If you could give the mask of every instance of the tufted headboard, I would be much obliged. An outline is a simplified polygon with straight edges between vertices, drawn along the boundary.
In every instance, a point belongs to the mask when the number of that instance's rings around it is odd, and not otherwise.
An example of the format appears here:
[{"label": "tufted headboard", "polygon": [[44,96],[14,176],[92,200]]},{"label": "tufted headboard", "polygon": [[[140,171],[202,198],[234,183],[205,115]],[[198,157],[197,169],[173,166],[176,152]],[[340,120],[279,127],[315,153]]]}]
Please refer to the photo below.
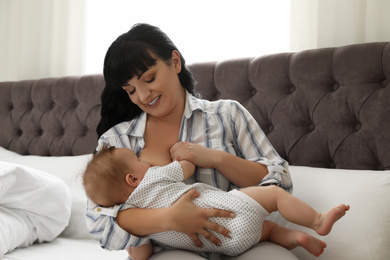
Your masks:
[{"label": "tufted headboard", "polygon": [[[246,58],[214,62],[191,64],[190,68],[198,82],[197,91],[206,99],[235,99],[242,103],[252,114],[258,122],[279,154],[293,165],[301,165],[330,168],[390,170],[390,43],[369,43],[304,51],[295,53],[283,53],[253,58]],[[89,75],[78,77],[50,78],[46,79],[14,82],[0,82],[0,146],[24,154],[49,155],[75,155],[89,153],[95,149],[97,137],[95,131],[99,118],[100,102],[99,98],[104,85],[103,75]]]},{"label": "tufted headboard", "polygon": [[95,130],[100,116],[100,96],[105,83],[102,75],[88,75],[79,77],[48,78],[37,80],[29,80],[17,82],[0,82],[0,146],[24,155],[65,156],[92,153],[97,143],[97,135]]}]

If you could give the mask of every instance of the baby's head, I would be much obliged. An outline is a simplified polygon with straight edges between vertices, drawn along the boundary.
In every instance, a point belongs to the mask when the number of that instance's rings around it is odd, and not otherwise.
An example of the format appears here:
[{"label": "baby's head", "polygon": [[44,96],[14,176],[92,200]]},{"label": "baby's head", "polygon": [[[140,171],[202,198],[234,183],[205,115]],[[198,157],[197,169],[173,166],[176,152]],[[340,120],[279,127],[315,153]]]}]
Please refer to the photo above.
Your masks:
[{"label": "baby's head", "polygon": [[105,144],[93,157],[87,166],[83,176],[83,184],[87,195],[91,200],[97,204],[105,207],[109,207],[120,204],[125,202],[132,192],[139,184],[150,165],[140,161],[134,152],[127,148],[119,148],[111,147]]}]

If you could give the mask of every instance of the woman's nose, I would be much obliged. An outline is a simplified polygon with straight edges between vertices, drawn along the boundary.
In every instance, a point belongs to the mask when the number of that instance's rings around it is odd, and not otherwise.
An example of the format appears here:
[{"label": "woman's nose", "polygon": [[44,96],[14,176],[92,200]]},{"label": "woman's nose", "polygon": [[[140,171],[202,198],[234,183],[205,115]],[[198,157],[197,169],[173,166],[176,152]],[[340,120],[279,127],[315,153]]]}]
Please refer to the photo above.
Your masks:
[{"label": "woman's nose", "polygon": [[149,102],[149,97],[151,93],[152,92],[148,89],[150,88],[139,88],[138,91],[139,98],[142,103],[147,104],[145,103]]}]

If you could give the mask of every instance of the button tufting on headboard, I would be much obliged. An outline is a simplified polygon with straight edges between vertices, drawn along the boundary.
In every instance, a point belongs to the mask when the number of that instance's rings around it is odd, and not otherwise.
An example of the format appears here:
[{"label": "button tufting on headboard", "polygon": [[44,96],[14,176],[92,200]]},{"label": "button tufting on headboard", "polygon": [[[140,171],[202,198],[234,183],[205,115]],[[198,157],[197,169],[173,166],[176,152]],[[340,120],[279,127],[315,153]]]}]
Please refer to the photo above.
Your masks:
[{"label": "button tufting on headboard", "polygon": [[51,78],[36,80],[29,80],[17,82],[2,82],[0,86],[0,113],[1,124],[0,133],[0,145],[6,148],[21,154],[48,155],[74,155],[90,153],[96,148],[97,136],[95,130],[99,119],[100,107],[100,95],[104,85],[103,75],[87,75],[89,76],[75,77]]},{"label": "button tufting on headboard", "polygon": [[[205,99],[213,100],[221,98],[237,100],[247,108],[260,125],[279,154],[291,164],[322,167],[354,169],[390,169],[390,105],[390,43],[367,43],[334,48],[327,48],[291,53],[282,53],[253,58],[245,58],[214,62],[191,64],[190,68],[198,82],[196,89]],[[100,118],[100,95],[104,85],[103,75],[86,75],[88,76],[55,78],[14,82],[0,82],[0,146],[22,154],[51,155],[74,155],[90,153],[95,149],[97,141],[96,127]]]},{"label": "button tufting on headboard", "polygon": [[[346,46],[338,48],[328,48],[292,53],[277,54],[254,58],[214,63],[214,68],[210,62],[207,69],[198,64],[191,67],[194,74],[199,80],[198,92],[212,100],[218,98],[212,93],[220,92],[222,98],[236,99],[248,109],[259,123],[280,155],[294,165],[302,165],[322,167],[356,169],[378,169],[378,164],[384,166],[380,169],[390,169],[390,108],[389,104],[390,96],[389,80],[390,76],[390,43],[369,43]],[[256,95],[253,95],[252,87],[256,89]]]}]

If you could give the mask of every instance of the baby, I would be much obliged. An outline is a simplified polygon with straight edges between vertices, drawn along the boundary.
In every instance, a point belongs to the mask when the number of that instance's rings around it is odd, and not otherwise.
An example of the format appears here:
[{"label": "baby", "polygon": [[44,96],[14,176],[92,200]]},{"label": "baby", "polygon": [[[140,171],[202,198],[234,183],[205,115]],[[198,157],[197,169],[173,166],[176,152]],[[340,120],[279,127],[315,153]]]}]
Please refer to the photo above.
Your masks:
[{"label": "baby", "polygon": [[[227,255],[233,256],[241,254],[257,243],[264,241],[269,241],[280,245],[290,250],[298,246],[302,247],[315,256],[321,256],[327,244],[321,240],[301,231],[288,229],[270,221],[264,220],[264,217],[275,211],[279,212],[284,218],[293,223],[310,228],[323,236],[330,232],[335,222],[345,215],[350,208],[349,205],[341,204],[324,213],[319,213],[302,201],[277,186],[254,186],[226,192],[204,183],[185,184],[183,181],[191,177],[196,167],[188,161],[173,162],[163,167],[152,167],[147,163],[140,161],[134,152],[127,148],[118,148],[105,146],[90,160],[83,177],[83,183],[88,197],[97,204],[104,207],[110,207],[125,203],[126,208],[157,208],[168,207],[189,190],[194,189],[200,193],[199,197],[194,199],[195,205],[205,208],[217,208],[231,211],[235,213],[235,218],[215,218],[211,220],[230,230],[230,239],[213,232],[222,242],[218,247],[206,239],[199,237],[203,243],[203,247],[196,247],[186,234],[170,231],[151,234],[147,237],[159,244],[197,252],[217,252]],[[150,240],[141,245],[129,249],[130,257],[140,259],[148,259],[153,253]]]}]

